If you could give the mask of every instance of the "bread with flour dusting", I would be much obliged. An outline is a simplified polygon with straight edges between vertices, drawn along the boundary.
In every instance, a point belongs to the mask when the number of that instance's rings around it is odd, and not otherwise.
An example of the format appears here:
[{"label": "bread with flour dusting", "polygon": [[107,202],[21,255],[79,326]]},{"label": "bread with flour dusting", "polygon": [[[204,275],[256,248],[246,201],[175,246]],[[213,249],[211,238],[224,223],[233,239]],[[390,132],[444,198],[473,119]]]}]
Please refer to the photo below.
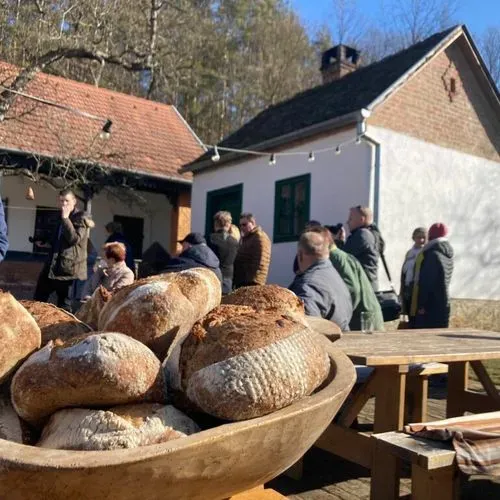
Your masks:
[{"label": "bread with flour dusting", "polygon": [[128,335],[142,342],[151,348],[163,360],[174,337],[189,332],[193,324],[221,303],[221,285],[216,275],[207,268],[194,268],[180,272],[164,274],[140,280],[124,289],[118,290],[100,312],[98,328],[102,331],[118,331]]},{"label": "bread with flour dusting", "polygon": [[9,293],[0,290],[0,383],[4,381],[8,376],[17,366],[35,350],[39,348],[41,344],[41,332],[35,320],[27,310]]},{"label": "bread with flour dusting", "polygon": [[13,406],[21,418],[33,424],[40,424],[44,418],[60,409],[70,407],[98,407],[140,402],[165,402],[165,387],[160,362],[153,352],[141,343],[131,337],[118,333],[101,333],[91,335],[80,341],[49,343],[26,360],[13,377],[11,388],[11,395]]},{"label": "bread with flour dusting", "polygon": [[171,405],[146,404],[126,405],[113,407],[108,410],[86,409],[64,409],[53,414],[44,428],[37,446],[47,448],[74,450],[108,450],[130,448],[160,443],[184,437],[200,430],[196,423],[186,415]]},{"label": "bread with flour dusting", "polygon": [[241,420],[265,415],[286,406],[312,393],[327,377],[330,367],[328,357],[313,333],[304,323],[290,316],[268,311],[258,312],[247,306],[221,305],[196,324],[180,348],[178,367],[180,389],[196,407],[213,416],[228,420]]},{"label": "bread with flour dusting", "polygon": [[243,305],[253,307],[255,310],[260,311],[266,310],[284,314],[292,314],[305,315],[304,302],[291,291],[277,285],[261,285],[257,286],[252,286],[242,287],[222,298],[222,304]]},{"label": "bread with flour dusting", "polygon": [[28,300],[21,300],[20,302],[33,317],[41,330],[42,340],[42,346],[52,340],[59,339],[65,341],[77,337],[84,336],[92,331],[89,325],[85,324],[70,313],[52,304]]}]

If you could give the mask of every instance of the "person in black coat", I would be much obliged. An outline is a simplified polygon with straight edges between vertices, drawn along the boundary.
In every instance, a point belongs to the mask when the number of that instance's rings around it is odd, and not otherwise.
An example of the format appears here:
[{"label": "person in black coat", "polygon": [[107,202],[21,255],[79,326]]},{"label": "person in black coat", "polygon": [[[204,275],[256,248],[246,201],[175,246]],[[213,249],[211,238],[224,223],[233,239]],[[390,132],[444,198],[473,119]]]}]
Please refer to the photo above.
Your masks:
[{"label": "person in black coat", "polygon": [[197,267],[205,267],[211,270],[215,273],[222,284],[222,274],[220,268],[220,264],[219,260],[213,251],[208,246],[204,237],[199,233],[189,233],[184,239],[179,241],[182,245],[182,251],[179,256],[171,259],[170,260],[163,272],[177,272]]},{"label": "person in black coat", "polygon": [[312,316],[322,317],[335,323],[344,331],[348,331],[353,311],[351,297],[345,283],[333,266],[329,258],[329,240],[320,232],[309,231],[302,234],[299,241],[297,254],[298,258],[299,271],[289,288],[294,293],[303,300],[306,314]]},{"label": "person in black coat", "polygon": [[370,208],[358,206],[350,209],[348,224],[351,233],[347,239],[342,249],[346,252],[356,257],[362,266],[375,292],[378,292],[378,263],[381,250],[384,244],[379,231],[373,224],[373,216]]},{"label": "person in black coat", "polygon": [[226,211],[218,211],[214,217],[214,228],[215,232],[210,235],[208,244],[220,261],[220,268],[222,275],[222,294],[229,294],[232,290],[232,285],[234,270],[234,262],[238,251],[239,241],[231,235],[232,218],[230,213]]},{"label": "person in black coat", "polygon": [[122,224],[115,221],[113,221],[106,224],[105,228],[109,236],[104,243],[118,242],[123,243],[126,249],[126,264],[135,274],[135,265],[133,251],[132,247],[124,235],[123,232]]},{"label": "person in black coat", "polygon": [[425,246],[417,258],[415,268],[415,276],[410,313],[410,327],[415,328],[445,328],[449,327],[450,307],[450,301],[449,288],[453,272],[454,265],[453,261],[454,255],[453,249],[447,239],[448,229],[443,223],[436,223],[431,226],[428,233],[429,242]]},{"label": "person in black coat", "polygon": [[3,203],[0,197],[0,262],[4,260],[6,254],[8,249],[7,226],[6,224]]}]

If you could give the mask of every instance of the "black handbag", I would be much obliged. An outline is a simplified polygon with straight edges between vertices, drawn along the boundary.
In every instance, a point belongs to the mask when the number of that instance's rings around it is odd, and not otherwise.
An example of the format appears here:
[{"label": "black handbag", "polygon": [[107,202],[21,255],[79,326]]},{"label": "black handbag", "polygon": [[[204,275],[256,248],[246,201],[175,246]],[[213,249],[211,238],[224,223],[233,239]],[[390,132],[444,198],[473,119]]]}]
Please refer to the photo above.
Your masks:
[{"label": "black handbag", "polygon": [[399,298],[394,288],[389,270],[383,253],[381,253],[381,258],[388,278],[391,285],[391,290],[377,291],[376,294],[377,298],[381,307],[384,322],[394,321],[399,318],[402,310]]}]

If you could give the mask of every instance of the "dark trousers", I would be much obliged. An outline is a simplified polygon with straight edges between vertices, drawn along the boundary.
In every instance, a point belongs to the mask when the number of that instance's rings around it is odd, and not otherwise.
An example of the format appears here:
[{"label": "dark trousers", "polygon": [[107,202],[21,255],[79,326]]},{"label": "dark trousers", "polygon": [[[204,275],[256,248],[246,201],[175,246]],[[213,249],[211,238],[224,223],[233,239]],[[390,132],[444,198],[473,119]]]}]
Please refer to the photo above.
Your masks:
[{"label": "dark trousers", "polygon": [[70,288],[73,284],[73,280],[55,280],[49,278],[49,265],[45,265],[40,274],[38,280],[35,291],[34,298],[35,301],[48,302],[50,295],[55,291],[57,298],[57,306],[67,310],[71,312],[71,305],[68,297]]}]

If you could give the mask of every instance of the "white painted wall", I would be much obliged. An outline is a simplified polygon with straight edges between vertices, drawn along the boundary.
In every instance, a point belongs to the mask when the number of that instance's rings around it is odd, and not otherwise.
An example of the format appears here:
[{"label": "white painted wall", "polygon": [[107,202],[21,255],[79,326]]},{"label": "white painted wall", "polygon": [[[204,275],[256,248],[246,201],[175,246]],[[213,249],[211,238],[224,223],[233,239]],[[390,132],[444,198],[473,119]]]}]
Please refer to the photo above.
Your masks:
[{"label": "white painted wall", "polygon": [[[316,155],[316,161],[310,164],[305,156],[278,157],[276,166],[270,167],[266,156],[244,161],[237,165],[225,166],[195,175],[192,192],[192,230],[204,233],[205,226],[206,204],[207,192],[237,184],[243,183],[243,211],[252,212],[256,217],[258,222],[272,239],[273,234],[275,182],[290,177],[311,173],[311,196],[310,219],[315,219],[325,224],[333,224],[347,221],[349,207],[360,204],[367,204],[370,199],[370,176],[371,148],[366,144],[354,144],[344,147],[340,155],[330,152]],[[291,283],[293,276],[292,266],[296,250],[296,242],[273,244],[269,282],[287,286]],[[308,142],[286,151],[308,151],[334,146],[341,142],[355,137],[356,131],[352,129],[329,137]]]},{"label": "white painted wall", "polygon": [[[147,200],[147,206],[146,211],[136,204],[129,205],[106,194],[100,194],[95,197],[92,203],[92,213],[96,226],[91,232],[90,236],[93,243],[98,249],[104,244],[107,236],[104,226],[113,219],[114,215],[144,218],[144,231],[143,250],[147,249],[154,241],[158,241],[165,249],[169,249],[171,205],[164,195],[145,192],[140,192],[141,196]],[[45,206],[57,208],[58,192],[48,185],[32,185],[36,197],[34,201],[29,201],[25,199],[26,188],[31,184],[25,179],[16,176],[2,178],[0,186],[1,198],[8,198],[8,207],[9,249],[15,251],[32,252],[32,243],[28,242],[28,237],[34,234],[36,206]]]},{"label": "white painted wall", "polygon": [[392,131],[370,127],[368,133],[382,144],[380,211],[380,226],[387,243],[387,255],[392,273],[396,276],[399,286],[399,274],[405,253],[412,244],[411,233],[416,226],[428,226],[437,221],[446,223],[451,231],[450,240],[455,252],[455,270],[451,285],[451,295],[455,298],[484,299],[500,299],[500,163],[495,162],[431,144]]}]

